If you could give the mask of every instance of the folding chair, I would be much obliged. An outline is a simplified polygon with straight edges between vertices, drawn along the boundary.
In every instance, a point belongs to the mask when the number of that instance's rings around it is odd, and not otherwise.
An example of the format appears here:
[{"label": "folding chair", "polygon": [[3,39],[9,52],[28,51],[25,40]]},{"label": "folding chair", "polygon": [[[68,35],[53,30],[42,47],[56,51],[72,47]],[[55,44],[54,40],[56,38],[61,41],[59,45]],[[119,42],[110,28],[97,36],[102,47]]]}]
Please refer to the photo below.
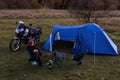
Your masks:
[{"label": "folding chair", "polygon": [[63,68],[65,66],[66,54],[67,53],[59,52],[54,52],[53,55],[53,62],[58,64],[59,66]]}]

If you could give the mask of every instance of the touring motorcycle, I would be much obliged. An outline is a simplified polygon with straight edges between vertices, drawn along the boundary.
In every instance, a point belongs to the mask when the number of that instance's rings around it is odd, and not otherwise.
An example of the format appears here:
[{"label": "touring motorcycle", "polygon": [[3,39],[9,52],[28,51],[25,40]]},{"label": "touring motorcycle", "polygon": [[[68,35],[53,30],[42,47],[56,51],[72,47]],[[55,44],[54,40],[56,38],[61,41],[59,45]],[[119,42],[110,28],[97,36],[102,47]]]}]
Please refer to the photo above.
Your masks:
[{"label": "touring motorcycle", "polygon": [[27,44],[29,40],[33,39],[37,45],[40,41],[40,37],[42,33],[41,27],[39,27],[31,28],[27,27],[29,30],[29,32],[27,36],[23,36],[23,34],[19,33],[20,34],[16,33],[15,34],[15,35],[12,39],[9,44],[9,49],[14,52],[19,50],[21,48],[21,44],[25,44],[26,45]]}]

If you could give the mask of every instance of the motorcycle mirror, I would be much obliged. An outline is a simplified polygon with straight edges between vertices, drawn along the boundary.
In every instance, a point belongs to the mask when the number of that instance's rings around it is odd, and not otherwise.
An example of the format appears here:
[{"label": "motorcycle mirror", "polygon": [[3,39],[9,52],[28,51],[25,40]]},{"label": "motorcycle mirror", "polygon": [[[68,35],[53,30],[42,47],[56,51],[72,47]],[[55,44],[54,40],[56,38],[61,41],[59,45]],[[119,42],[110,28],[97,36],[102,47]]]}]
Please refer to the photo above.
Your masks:
[{"label": "motorcycle mirror", "polygon": [[32,26],[31,22],[29,25],[30,26]]},{"label": "motorcycle mirror", "polygon": [[18,24],[18,22],[14,23],[17,24]]}]

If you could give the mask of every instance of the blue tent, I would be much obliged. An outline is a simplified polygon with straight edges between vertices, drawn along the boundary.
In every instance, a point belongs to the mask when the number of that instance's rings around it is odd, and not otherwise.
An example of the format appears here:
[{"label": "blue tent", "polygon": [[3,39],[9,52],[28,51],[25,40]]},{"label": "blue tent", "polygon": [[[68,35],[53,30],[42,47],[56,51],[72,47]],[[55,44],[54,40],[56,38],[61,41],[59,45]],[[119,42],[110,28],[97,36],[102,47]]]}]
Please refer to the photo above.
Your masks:
[{"label": "blue tent", "polygon": [[94,23],[86,23],[88,24],[84,24],[75,26],[65,26],[55,25],[47,40],[45,42],[43,46],[42,47],[43,49],[51,51],[53,50],[53,45],[55,40],[72,40],[74,41],[74,45],[72,51],[72,53],[83,52],[81,51],[88,50],[89,53],[98,54],[103,54],[118,55],[118,52],[117,47],[114,43],[108,36],[104,30],[105,29],[103,29],[98,25]]}]

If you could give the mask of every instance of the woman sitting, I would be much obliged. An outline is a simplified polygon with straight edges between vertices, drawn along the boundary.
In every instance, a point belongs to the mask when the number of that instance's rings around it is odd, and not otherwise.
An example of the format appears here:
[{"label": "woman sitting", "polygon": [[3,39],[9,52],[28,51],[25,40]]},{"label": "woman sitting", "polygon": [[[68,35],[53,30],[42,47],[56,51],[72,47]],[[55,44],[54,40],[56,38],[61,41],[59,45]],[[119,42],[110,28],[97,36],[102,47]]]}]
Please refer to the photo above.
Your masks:
[{"label": "woman sitting", "polygon": [[29,60],[33,65],[36,65],[37,63],[41,66],[44,67],[44,66],[40,58],[42,55],[42,53],[41,53],[39,48],[35,46],[35,42],[32,40],[31,39],[28,43],[27,47],[27,51],[30,57]]}]

